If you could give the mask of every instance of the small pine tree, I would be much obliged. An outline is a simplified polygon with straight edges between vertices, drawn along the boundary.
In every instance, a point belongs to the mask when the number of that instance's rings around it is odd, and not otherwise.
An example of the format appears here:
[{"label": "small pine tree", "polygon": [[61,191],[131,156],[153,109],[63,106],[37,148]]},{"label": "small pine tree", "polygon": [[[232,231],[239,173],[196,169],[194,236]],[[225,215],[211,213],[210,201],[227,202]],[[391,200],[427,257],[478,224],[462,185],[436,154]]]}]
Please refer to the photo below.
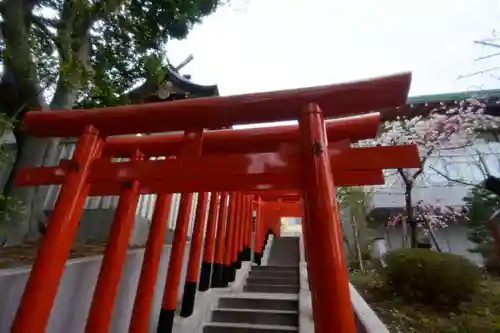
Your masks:
[{"label": "small pine tree", "polygon": [[468,250],[473,253],[479,253],[484,258],[488,258],[491,254],[491,250],[493,246],[493,238],[491,232],[488,228],[487,222],[493,213],[500,208],[500,197],[494,194],[482,186],[477,186],[470,190],[467,196],[464,197],[468,230],[467,235],[468,239],[475,244],[475,247]]}]

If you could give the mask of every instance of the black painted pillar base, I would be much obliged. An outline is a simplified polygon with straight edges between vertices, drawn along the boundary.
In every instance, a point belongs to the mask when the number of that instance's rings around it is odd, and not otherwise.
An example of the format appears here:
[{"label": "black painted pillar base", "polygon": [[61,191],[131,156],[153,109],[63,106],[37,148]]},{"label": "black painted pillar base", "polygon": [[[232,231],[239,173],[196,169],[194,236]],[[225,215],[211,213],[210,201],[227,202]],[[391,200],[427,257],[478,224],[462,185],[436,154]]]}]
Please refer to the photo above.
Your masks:
[{"label": "black painted pillar base", "polygon": [[229,282],[234,282],[235,280],[237,270],[236,263],[233,263],[231,266],[230,277]]},{"label": "black painted pillar base", "polygon": [[251,248],[247,247],[244,247],[241,253],[241,260],[244,261],[250,261],[251,259]]},{"label": "black painted pillar base", "polygon": [[222,264],[214,263],[212,268],[212,272],[211,287],[214,288],[223,288],[228,286],[228,283],[224,280],[223,267],[224,267]]},{"label": "black painted pillar base", "polygon": [[200,291],[205,291],[209,289],[210,287],[210,281],[212,270],[212,263],[205,262],[203,261],[201,266],[200,279],[198,289]]},{"label": "black painted pillar base", "polygon": [[267,244],[269,240],[270,234],[271,234],[268,230],[268,234],[267,232],[264,242],[264,247],[268,245]]},{"label": "black painted pillar base", "polygon": [[270,230],[268,230],[268,233],[267,231],[264,243],[264,247],[266,247],[268,243],[269,239],[271,235],[275,236],[275,234]]},{"label": "black painted pillar base", "polygon": [[266,234],[266,238],[269,238],[269,236],[274,234],[271,229],[269,229]]},{"label": "black painted pillar base", "polygon": [[195,282],[186,281],[184,287],[183,299],[182,302],[180,316],[184,318],[189,317],[193,314],[195,302],[196,291],[197,283]]},{"label": "black painted pillar base", "polygon": [[264,256],[260,253],[254,252],[254,257],[253,262],[258,265],[260,266],[262,262],[262,257]]},{"label": "black painted pillar base", "polygon": [[236,269],[234,263],[230,264],[232,265],[224,265],[223,272],[224,277],[224,281],[228,283],[230,282],[234,282],[236,273]]},{"label": "black painted pillar base", "polygon": [[236,269],[240,269],[242,265],[241,254],[241,252],[238,252],[237,257],[237,259],[235,263],[234,264],[236,268]]},{"label": "black painted pillar base", "polygon": [[172,331],[175,313],[175,309],[167,309],[161,308],[160,313],[157,329],[157,333],[171,333]]}]

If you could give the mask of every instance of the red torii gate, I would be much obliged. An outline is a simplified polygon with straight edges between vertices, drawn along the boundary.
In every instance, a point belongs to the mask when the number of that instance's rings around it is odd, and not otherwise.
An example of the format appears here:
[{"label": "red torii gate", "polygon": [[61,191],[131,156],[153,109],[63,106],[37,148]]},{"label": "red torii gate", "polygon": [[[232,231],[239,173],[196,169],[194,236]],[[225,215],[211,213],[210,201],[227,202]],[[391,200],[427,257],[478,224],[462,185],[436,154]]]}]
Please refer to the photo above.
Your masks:
[{"label": "red torii gate", "polygon": [[[200,191],[240,190],[251,191],[278,188],[296,190],[298,181],[286,178],[298,173],[298,156],[290,145],[282,145],[287,148],[275,153],[233,154],[224,154],[224,160],[217,154],[206,155],[203,159],[203,163],[186,176],[185,164],[174,159],[144,161],[140,158],[129,162],[112,162],[106,158],[95,160],[89,171],[88,182],[92,184],[89,195],[98,196],[120,194],[123,182],[131,179],[141,179],[139,186],[141,194],[154,193],[165,191],[173,193],[177,188],[187,192]],[[398,168],[408,155],[416,153],[415,146],[410,146],[351,148],[329,150],[331,172],[339,178],[336,186],[350,186],[360,184],[384,184],[382,168]],[[62,161],[58,166],[50,167],[21,169],[17,175],[15,183],[19,186],[62,184],[73,168],[72,161]],[[205,178],[210,175],[217,177],[218,182]],[[172,179],[172,174],[185,176],[181,178]]]},{"label": "red torii gate", "polygon": [[[410,81],[409,73],[362,82],[297,90],[217,98],[199,99],[83,111],[54,111],[49,113],[29,112],[24,119],[27,133],[40,136],[79,136],[74,158],[55,167],[30,169],[19,172],[18,185],[63,184],[45,236],[42,242],[11,331],[17,333],[44,332],[64,266],[78,223],[86,195],[121,194],[87,324],[86,333],[107,332],[139,193],[159,193],[145,255],[145,261],[138,288],[130,332],[141,332],[150,309],[151,289],[158,268],[153,261],[158,260],[171,193],[183,192],[181,200],[171,256],[158,332],[169,332],[172,327],[190,209],[192,192],[200,192],[188,272],[188,277],[196,289],[197,270],[195,257],[200,255],[207,201],[206,192],[223,191],[219,202],[217,193],[209,210],[207,234],[214,238],[217,205],[220,212],[216,243],[208,246],[215,247],[214,262],[226,267],[225,282],[231,281],[232,267],[243,244],[248,244],[252,196],[241,192],[269,190],[301,190],[305,211],[305,230],[316,239],[313,246],[307,242],[316,333],[336,331],[350,333],[355,331],[340,233],[332,175],[338,177],[337,186],[344,177],[356,177],[364,173],[383,182],[381,167],[365,169],[345,158],[359,149],[338,148],[329,150],[326,127],[323,118],[404,105]],[[290,143],[294,141],[300,145],[280,144],[281,136],[275,133],[263,135],[260,147],[242,144],[243,148],[216,140],[215,133],[203,132],[203,128],[292,119],[299,119],[299,126],[282,129]],[[108,135],[184,130],[182,141],[161,139],[154,144],[133,147],[141,138],[104,140]],[[412,145],[406,152],[409,163],[402,165],[400,157],[396,167],[418,167],[418,152]],[[170,157],[165,160],[147,161],[143,157],[155,155],[153,146],[157,147],[170,145],[171,151],[161,153]],[[251,139],[252,132],[225,131],[243,142]],[[361,130],[351,133],[346,124],[343,132],[349,134],[336,140],[364,137]],[[110,157],[124,154],[132,158],[130,162],[112,163]],[[112,150],[119,146],[120,140],[131,140],[126,153]],[[376,123],[372,115],[360,121],[366,129]],[[371,153],[387,155],[382,147]],[[231,192],[229,203],[227,191]]]}]

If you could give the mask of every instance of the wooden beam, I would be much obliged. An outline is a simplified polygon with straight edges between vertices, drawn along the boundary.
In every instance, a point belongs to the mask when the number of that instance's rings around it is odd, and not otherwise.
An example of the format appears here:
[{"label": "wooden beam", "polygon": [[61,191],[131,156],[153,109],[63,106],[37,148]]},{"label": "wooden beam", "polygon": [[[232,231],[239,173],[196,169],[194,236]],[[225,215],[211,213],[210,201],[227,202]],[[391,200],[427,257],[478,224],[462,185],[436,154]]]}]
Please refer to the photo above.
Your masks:
[{"label": "wooden beam", "polygon": [[217,128],[222,126],[291,120],[298,119],[302,108],[308,103],[313,102],[318,104],[322,109],[326,118],[336,117],[355,113],[361,114],[376,110],[404,105],[411,82],[411,73],[405,73],[356,82],[300,89],[222,97],[191,99],[175,101],[82,110],[56,110],[49,112],[32,111],[26,114],[24,120],[24,129],[27,134],[42,137],[76,137],[82,134],[84,127],[88,124],[95,126],[103,136],[174,131],[196,128]]},{"label": "wooden beam", "polygon": [[[299,135],[297,125],[237,130],[219,130],[205,132],[203,142],[203,154],[238,153],[257,153],[278,151],[286,143],[297,143]],[[163,134],[138,137],[116,137],[107,139],[104,150],[102,155],[117,157],[131,157],[137,149],[148,157],[177,155],[180,151],[184,138],[183,134]],[[377,113],[371,113],[365,115],[341,118],[326,121],[326,128],[330,145],[337,141],[349,139],[355,141],[376,137],[381,116]]]}]

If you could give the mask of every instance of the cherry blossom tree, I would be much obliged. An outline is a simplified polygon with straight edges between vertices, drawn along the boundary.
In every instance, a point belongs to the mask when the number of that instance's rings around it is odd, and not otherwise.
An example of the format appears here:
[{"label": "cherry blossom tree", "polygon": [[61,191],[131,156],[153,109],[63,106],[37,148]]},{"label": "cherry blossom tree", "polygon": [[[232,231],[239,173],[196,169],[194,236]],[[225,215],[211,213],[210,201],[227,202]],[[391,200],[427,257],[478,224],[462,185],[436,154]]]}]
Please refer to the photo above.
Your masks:
[{"label": "cherry blossom tree", "polygon": [[382,133],[376,141],[377,145],[391,145],[418,144],[421,158],[421,166],[416,169],[397,169],[399,184],[393,184],[394,186],[401,185],[404,190],[404,213],[392,218],[389,225],[402,224],[404,236],[404,246],[408,245],[407,239],[409,234],[411,247],[417,247],[418,229],[422,229],[429,236],[439,250],[433,230],[445,227],[451,220],[455,220],[461,213],[437,203],[429,204],[422,201],[414,202],[413,191],[416,183],[422,180],[429,169],[426,164],[431,157],[438,158],[443,151],[463,148],[474,144],[481,132],[498,128],[499,120],[485,113],[484,105],[476,99],[460,101],[451,107],[443,104],[426,113],[411,117],[399,117],[392,121],[385,122]]}]

